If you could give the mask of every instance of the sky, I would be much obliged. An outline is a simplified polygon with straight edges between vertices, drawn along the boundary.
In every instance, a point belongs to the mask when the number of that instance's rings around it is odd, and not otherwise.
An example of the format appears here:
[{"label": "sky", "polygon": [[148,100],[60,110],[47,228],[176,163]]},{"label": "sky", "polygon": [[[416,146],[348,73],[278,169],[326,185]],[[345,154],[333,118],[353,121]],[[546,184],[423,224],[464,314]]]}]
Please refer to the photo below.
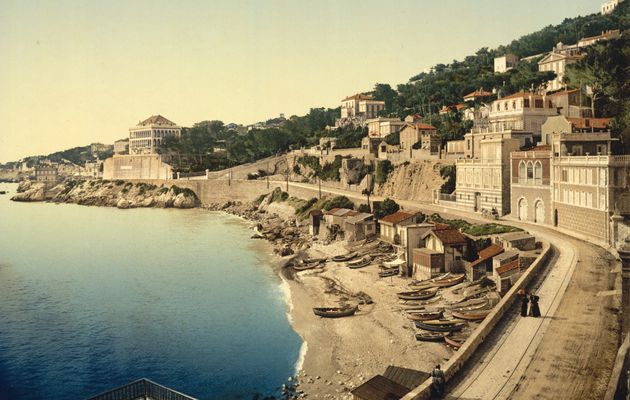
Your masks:
[{"label": "sky", "polygon": [[151,1],[129,0],[1,0],[0,5],[0,117],[0,163],[96,142],[109,143],[128,136],[128,128],[157,113],[185,127],[206,119],[247,124],[274,117],[306,114],[311,107],[337,107],[344,96],[371,90],[375,83],[401,84],[428,67],[472,54],[482,47],[493,48],[548,25],[560,23],[564,18],[598,12],[601,0],[530,0],[526,2],[507,0],[405,0],[399,1],[347,0],[155,0]]}]

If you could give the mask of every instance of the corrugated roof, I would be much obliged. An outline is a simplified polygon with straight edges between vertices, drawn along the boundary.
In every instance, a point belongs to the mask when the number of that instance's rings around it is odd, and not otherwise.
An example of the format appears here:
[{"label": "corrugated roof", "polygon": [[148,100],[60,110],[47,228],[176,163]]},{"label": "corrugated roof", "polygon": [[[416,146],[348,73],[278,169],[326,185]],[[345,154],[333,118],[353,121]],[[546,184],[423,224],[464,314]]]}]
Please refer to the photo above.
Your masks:
[{"label": "corrugated roof", "polygon": [[415,216],[417,214],[413,214],[402,211],[398,211],[398,212],[391,214],[381,218],[379,221],[393,224],[397,224],[403,221],[411,218]]},{"label": "corrugated roof", "polygon": [[347,218],[345,223],[350,223],[352,224],[364,221],[369,219],[373,217],[373,215],[368,213],[358,213],[358,214]]},{"label": "corrugated roof", "polygon": [[497,268],[496,269],[497,274],[501,275],[505,273],[519,268],[520,266],[520,258],[517,258],[517,259]]},{"label": "corrugated roof", "polygon": [[377,375],[372,378],[350,392],[356,397],[363,400],[399,400],[411,391],[404,386],[380,375]]},{"label": "corrugated roof", "polygon": [[388,366],[383,376],[388,379],[401,385],[411,390],[415,388],[421,384],[429,378],[430,374],[425,372],[414,370],[412,369],[394,366]]},{"label": "corrugated roof", "polygon": [[495,256],[504,252],[504,248],[501,245],[493,244],[478,252],[478,259],[473,261],[470,265],[472,267],[477,265]]}]

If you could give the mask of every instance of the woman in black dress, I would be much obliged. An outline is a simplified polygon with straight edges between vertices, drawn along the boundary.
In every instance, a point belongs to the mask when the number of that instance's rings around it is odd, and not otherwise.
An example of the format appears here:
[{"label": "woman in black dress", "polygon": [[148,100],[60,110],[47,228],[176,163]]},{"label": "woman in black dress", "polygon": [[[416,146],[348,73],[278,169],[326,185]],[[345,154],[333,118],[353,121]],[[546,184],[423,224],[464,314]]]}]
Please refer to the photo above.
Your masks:
[{"label": "woman in black dress", "polygon": [[537,318],[541,316],[540,310],[538,302],[539,302],[539,296],[533,294],[531,295],[530,296],[530,300],[531,304],[530,306],[529,315]]},{"label": "woman in black dress", "polygon": [[526,317],[527,316],[528,306],[529,299],[527,294],[525,293],[523,293],[521,301],[522,301],[521,308],[521,315],[522,317]]}]

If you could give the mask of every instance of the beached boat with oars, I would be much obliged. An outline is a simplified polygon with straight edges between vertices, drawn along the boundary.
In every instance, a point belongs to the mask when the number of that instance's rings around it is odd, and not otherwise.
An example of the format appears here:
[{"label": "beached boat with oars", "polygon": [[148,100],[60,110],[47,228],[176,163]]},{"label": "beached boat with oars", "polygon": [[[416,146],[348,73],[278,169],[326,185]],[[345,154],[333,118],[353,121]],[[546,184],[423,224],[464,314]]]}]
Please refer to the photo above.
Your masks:
[{"label": "beached boat with oars", "polygon": [[413,321],[425,321],[439,319],[443,317],[443,311],[439,310],[435,310],[431,311],[428,310],[424,311],[415,311],[407,313],[407,318]]},{"label": "beached boat with oars", "polygon": [[394,276],[399,274],[399,268],[397,267],[395,268],[382,269],[378,274],[381,278]]},{"label": "beached boat with oars", "polygon": [[406,301],[399,303],[400,308],[407,311],[418,310],[422,310],[427,307],[434,307],[436,302],[440,301],[442,296],[439,295],[434,297],[427,300],[419,301]]},{"label": "beached boat with oars", "polygon": [[415,321],[416,327],[427,331],[438,332],[448,332],[461,330],[466,324],[465,322],[452,320],[432,320],[428,321]]},{"label": "beached boat with oars", "polygon": [[453,275],[443,279],[437,279],[432,282],[432,286],[435,287],[443,287],[441,288],[450,287],[456,285],[462,282],[465,278],[465,274],[456,274],[458,275]]},{"label": "beached boat with oars", "polygon": [[474,321],[480,321],[489,315],[492,310],[490,309],[486,309],[484,310],[479,310],[464,312],[466,311],[457,311],[453,310],[452,313],[453,317],[458,318],[463,320]]},{"label": "beached boat with oars", "polygon": [[344,255],[340,255],[332,257],[332,261],[339,262],[343,262],[351,260],[355,258],[356,258],[357,254],[356,252],[352,252]]},{"label": "beached boat with oars", "polygon": [[486,299],[485,301],[478,303],[466,306],[455,307],[451,307],[452,312],[453,311],[460,312],[468,312],[485,309],[489,308],[489,303]]},{"label": "beached boat with oars", "polygon": [[294,270],[298,271],[302,271],[312,269],[320,266],[320,263],[318,262],[313,262],[311,263],[303,263],[295,264],[293,267]]},{"label": "beached boat with oars", "polygon": [[371,257],[370,256],[366,256],[357,260],[349,261],[346,265],[351,269],[355,269],[362,268],[369,265],[371,261]]},{"label": "beached boat with oars", "polygon": [[348,306],[344,307],[328,307],[312,308],[315,315],[326,318],[335,318],[346,317],[354,315],[358,309],[358,306]]},{"label": "beached boat with oars", "polygon": [[445,342],[449,345],[456,349],[458,349],[462,346],[469,336],[469,335],[461,333],[462,332],[448,332],[450,333],[445,333],[443,334]]},{"label": "beached boat with oars", "polygon": [[439,332],[419,332],[415,334],[416,340],[421,341],[440,342],[445,340],[444,338],[444,334]]},{"label": "beached boat with oars", "polygon": [[433,288],[435,289],[430,289],[418,291],[414,291],[404,292],[397,293],[398,298],[402,300],[425,300],[435,296],[437,294],[438,288]]}]

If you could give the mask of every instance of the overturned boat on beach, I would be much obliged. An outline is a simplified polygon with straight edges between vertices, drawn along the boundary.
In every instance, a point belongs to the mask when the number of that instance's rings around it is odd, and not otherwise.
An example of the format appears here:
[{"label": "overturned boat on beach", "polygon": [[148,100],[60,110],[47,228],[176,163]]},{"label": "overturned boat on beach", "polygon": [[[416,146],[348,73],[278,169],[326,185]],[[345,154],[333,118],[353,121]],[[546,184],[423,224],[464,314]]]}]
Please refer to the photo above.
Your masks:
[{"label": "overturned boat on beach", "polygon": [[427,331],[436,332],[447,332],[458,331],[462,329],[466,326],[466,322],[454,320],[431,320],[427,321],[416,321],[415,323],[416,327]]}]

